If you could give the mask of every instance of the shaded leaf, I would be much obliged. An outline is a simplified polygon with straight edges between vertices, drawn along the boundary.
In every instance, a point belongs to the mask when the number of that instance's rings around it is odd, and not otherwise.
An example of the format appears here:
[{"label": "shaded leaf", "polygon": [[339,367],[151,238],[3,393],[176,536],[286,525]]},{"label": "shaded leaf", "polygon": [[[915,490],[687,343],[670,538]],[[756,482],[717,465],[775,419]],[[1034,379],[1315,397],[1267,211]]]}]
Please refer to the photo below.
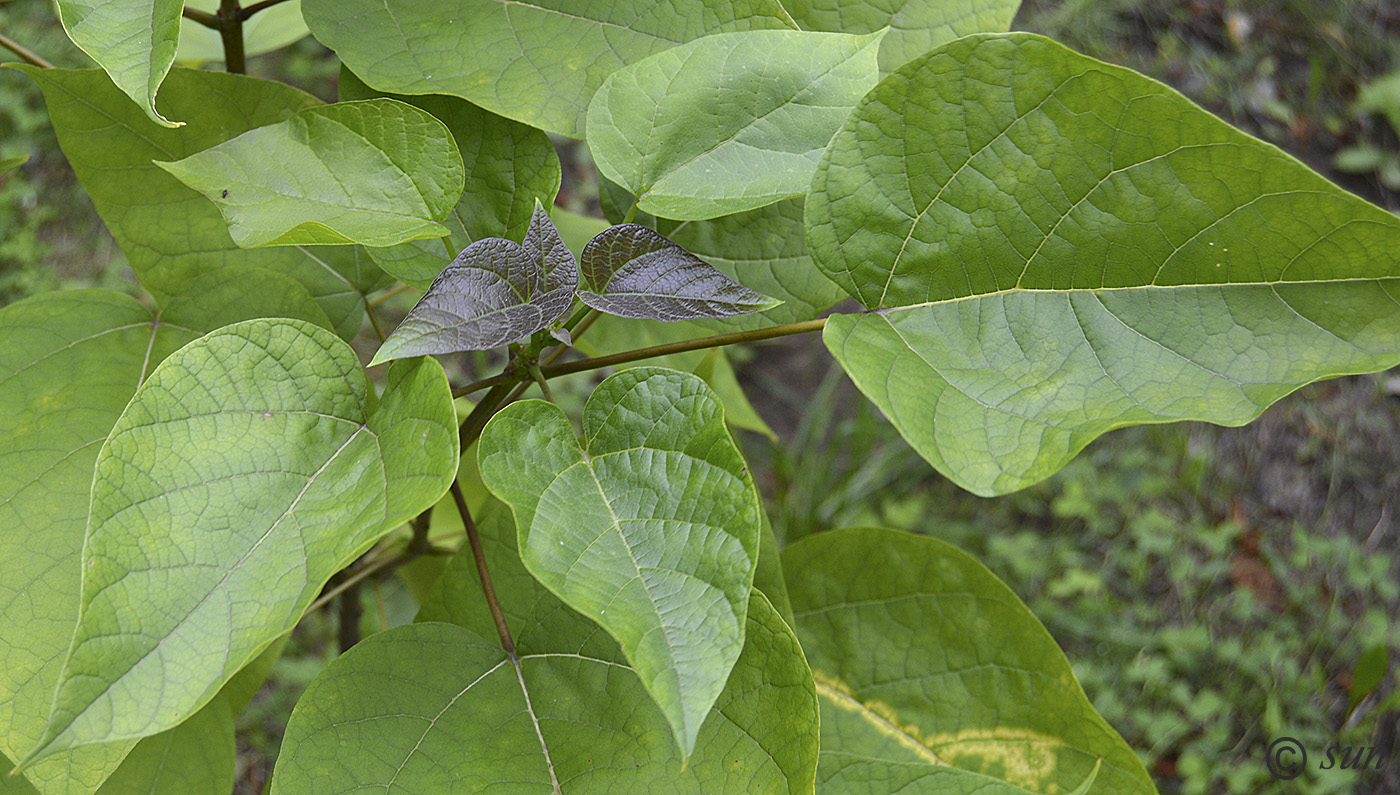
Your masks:
[{"label": "shaded leaf", "polygon": [[776,302],[735,282],[710,265],[656,232],[638,224],[622,224],[607,229],[589,242],[581,257],[580,272],[585,288],[578,291],[579,298],[589,306],[612,315],[667,321],[727,317],[771,308]]},{"label": "shaded leaf", "polygon": [[366,383],[356,354],[330,332],[300,320],[256,320],[224,327],[186,346],[156,367],[117,421],[98,456],[82,570],[82,596],[77,628],[58,683],[51,719],[34,757],[90,743],[149,736],[173,726],[207,703],[229,678],[293,625],[328,578],[413,513],[435,502],[456,471],[456,423],[446,377],[431,359],[402,363],[393,368],[378,410],[367,416]]},{"label": "shaded leaf", "polygon": [[[489,422],[477,447],[483,480],[493,493],[511,506],[519,529],[521,554],[531,573],[570,606],[615,636],[650,694],[662,708],[684,754],[692,752],[701,726],[743,645],[744,618],[758,554],[760,517],[757,495],[742,457],[726,429],[718,400],[697,376],[658,368],[633,368],[605,379],[585,406],[583,448],[561,409],[539,400],[508,405]],[[528,458],[518,455],[521,448],[535,451]]]},{"label": "shaded leaf", "polygon": [[[80,561],[94,463],[103,440],[147,373],[170,352],[199,334],[172,322],[157,323],[151,312],[127,295],[100,290],[46,293],[0,308],[0,401],[0,561],[0,672],[0,754],[17,761],[40,740],[75,623],[79,598]],[[26,766],[24,776],[46,795],[93,792],[116,770],[132,743],[89,747]]]},{"label": "shaded leaf", "polygon": [[184,292],[168,299],[162,314],[163,319],[192,327],[210,330],[244,320],[260,317],[279,317],[305,320],[334,331],[334,326],[321,308],[300,283],[286,274],[255,266],[234,269],[227,268],[208,271],[192,279]]},{"label": "shaded leaf", "polygon": [[[740,384],[724,347],[710,348],[692,371],[701,378],[713,389],[723,405],[727,422],[733,427],[759,433],[776,443],[778,437],[754,408]],[[652,359],[647,361],[654,365],[667,366]],[[775,607],[782,607],[775,598]]]},{"label": "shaded leaf", "polygon": [[800,638],[815,676],[821,709],[821,757],[818,770],[822,791],[871,793],[928,792],[968,795],[1070,792],[1095,775],[1090,792],[1117,795],[1157,792],[1137,756],[1092,708],[1055,641],[1007,587],[967,554],[936,540],[878,528],[830,531],[805,538],[783,549],[782,558]]},{"label": "shaded leaf", "polygon": [[179,161],[154,163],[212,201],[227,220],[231,237],[240,248],[274,245],[320,245],[357,243],[372,246],[389,246],[412,239],[445,237],[449,230],[437,221],[445,217],[461,196],[464,176],[460,154],[447,128],[429,113],[396,100],[376,99],[308,108],[279,123],[256,129]]},{"label": "shaded leaf", "polygon": [[302,11],[313,34],[368,84],[380,90],[404,94],[447,94],[461,97],[502,116],[569,137],[582,137],[588,100],[612,71],[683,42],[722,31],[794,27],[778,0],[673,0],[662,5],[646,0],[541,0],[529,4],[479,0],[427,4],[410,0],[305,0]]},{"label": "shaded leaf", "polygon": [[876,60],[881,34],[854,36],[841,34],[772,30],[714,35],[681,45],[619,70],[606,79],[589,104],[587,138],[599,172],[639,197],[638,208],[659,216],[678,219],[706,219],[750,210],[804,194],[824,148],[857,102],[878,80]]},{"label": "shaded leaf", "polygon": [[[165,129],[150,121],[98,71],[20,68],[41,86],[63,152],[126,256],[142,285],[162,303],[184,293],[189,282],[207,271],[225,268],[258,267],[284,273],[302,282],[344,338],[354,337],[364,318],[364,294],[381,277],[376,267],[352,247],[239,249],[231,239],[225,222],[212,203],[153,164],[151,160],[174,160],[214,146],[248,130],[283,121],[296,112],[319,103],[314,97],[285,85],[222,72],[172,69],[161,90],[162,106],[190,121],[178,129]],[[278,300],[275,296],[248,295],[247,301]]]},{"label": "shaded leaf", "polygon": [[[615,643],[593,623],[568,609],[529,575],[515,550],[516,531],[506,507],[494,500],[475,515],[489,569],[518,645],[520,676],[507,664],[473,685],[482,670],[507,658],[479,635],[496,636],[470,552],[455,556],[419,616],[420,621],[449,621],[467,629],[432,623],[372,636],[334,664],[310,687],[290,725],[273,780],[273,793],[317,793],[388,782],[395,767],[403,770],[394,783],[412,791],[482,791],[494,784],[514,792],[552,792],[549,764],[564,793],[619,792],[722,793],[811,793],[816,763],[816,700],[811,675],[793,635],[761,597],[751,600],[745,647],[689,759],[683,762],[667,725]],[[480,717],[514,703],[500,730]],[[441,716],[431,726],[405,715]],[[393,748],[388,754],[366,754],[371,749]],[[527,718],[537,718],[539,735]]]},{"label": "shaded leaf", "polygon": [[[245,55],[249,57],[275,51],[293,43],[307,35],[308,30],[302,17],[300,0],[289,0],[259,11],[241,23]],[[225,54],[220,32],[182,17],[176,60],[187,65],[224,61]],[[210,13],[217,12],[221,0],[186,0],[185,6]]]},{"label": "shaded leaf", "polygon": [[178,726],[138,742],[121,765],[98,791],[96,795],[225,795],[233,790],[236,752],[232,708],[227,698],[221,694]]},{"label": "shaded leaf", "polygon": [[[956,483],[983,495],[1010,491],[1049,476],[1099,434],[1124,425],[1194,419],[1240,425],[1298,386],[1324,377],[1383,369],[1400,360],[1400,219],[1344,192],[1275,148],[1240,133],[1168,88],[1135,72],[1101,63],[1029,33],[963,38],[899,69],[870,93],[831,144],[807,202],[808,241],[819,268],[875,313],[832,317],[824,341],[854,380],[920,454]],[[879,132],[903,129],[903,139]]]},{"label": "shaded leaf", "polygon": [[27,155],[8,158],[0,158],[0,176],[26,163],[31,158]]},{"label": "shaded leaf", "polygon": [[1007,31],[1020,5],[1019,0],[872,0],[785,0],[785,6],[802,29],[852,33],[869,33],[888,27],[889,31],[880,45],[879,64],[882,73],[888,73],[913,58],[954,39],[977,33]]},{"label": "shaded leaf", "polygon": [[[845,297],[845,292],[816,268],[808,251],[803,220],[803,199],[784,200],[755,210],[702,221],[676,221],[638,214],[638,222],[650,226],[748,288],[782,302],[768,310],[704,325],[723,326],[725,330],[748,329],[814,319]],[[633,198],[627,191],[604,177],[600,179],[600,197],[605,214],[616,223],[621,221]]]},{"label": "shaded leaf", "polygon": [[424,296],[380,347],[371,364],[407,357],[490,349],[530,336],[567,314],[572,303],[578,276],[577,264],[543,209],[537,202],[531,224],[521,244],[498,238],[488,238],[469,245],[433,282]]},{"label": "shaded leaf", "polygon": [[[479,240],[494,236],[518,241],[527,231],[536,202],[551,208],[560,185],[561,167],[553,144],[543,131],[506,119],[455,97],[436,95],[414,96],[399,95],[391,97],[425,110],[447,126],[462,156],[466,171],[466,188],[443,224],[451,231],[446,247],[441,239],[419,240],[385,248],[368,249],[370,254],[387,272],[416,287],[425,288],[440,274],[450,257],[444,257],[445,250],[458,251]],[[363,84],[352,72],[341,66],[339,89],[341,101],[367,99],[384,95]]]},{"label": "shaded leaf", "polygon": [[177,127],[185,122],[170,122],[155,109],[156,95],[174,60],[180,34],[181,0],[56,0],[60,18],[70,39],[101,66],[120,90],[139,106],[152,121],[164,127]]}]

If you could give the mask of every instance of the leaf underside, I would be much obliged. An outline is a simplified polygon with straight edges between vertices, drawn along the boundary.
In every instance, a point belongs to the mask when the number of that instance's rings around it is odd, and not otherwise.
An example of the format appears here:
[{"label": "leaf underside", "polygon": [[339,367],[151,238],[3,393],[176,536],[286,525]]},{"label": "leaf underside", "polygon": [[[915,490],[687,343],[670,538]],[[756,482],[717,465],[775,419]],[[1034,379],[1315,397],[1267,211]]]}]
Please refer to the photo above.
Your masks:
[{"label": "leaf underside", "polygon": [[[516,551],[516,530],[506,506],[492,500],[475,517],[488,567],[517,645],[519,668],[513,667],[499,647],[482,639],[496,634],[470,553],[454,556],[418,616],[419,624],[371,636],[335,662],[310,686],[290,724],[271,784],[274,795],[388,784],[419,792],[481,791],[496,787],[515,792],[565,793],[662,792],[686,794],[812,793],[817,753],[817,707],[812,678],[793,634],[761,596],[751,599],[743,650],[688,759],[679,754],[669,726],[615,642],[595,624],[566,607],[529,574]],[[368,743],[383,753],[362,753]]]},{"label": "leaf underside", "polygon": [[[493,493],[512,507],[519,528],[521,554],[529,570],[560,599],[613,634],[667,718],[684,753],[692,752],[701,726],[742,648],[746,605],[758,555],[760,521],[758,500],[743,460],[727,430],[717,398],[697,376],[658,368],[634,368],[607,378],[585,405],[583,448],[561,409],[540,400],[509,404],[485,427],[478,448],[482,478]],[[527,457],[518,454],[521,449],[536,451]]]},{"label": "leaf underside", "polygon": [[78,625],[61,673],[48,728],[32,757],[92,743],[148,736],[172,727],[211,699],[221,686],[296,621],[327,579],[388,531],[442,495],[455,472],[457,435],[449,388],[440,367],[427,358],[396,365],[378,409],[368,414],[362,369],[353,351],[331,333],[304,321],[259,319],[227,326],[186,346],[156,367],[117,421],[98,456],[82,568],[82,594]]},{"label": "leaf underside", "polygon": [[[825,328],[825,342],[860,388],[929,462],[957,483],[984,496],[1018,489],[1052,474],[1095,437],[1117,426],[1187,419],[1242,425],[1286,393],[1319,378],[1386,368],[1400,358],[1400,219],[1333,186],[1281,151],[1235,130],[1161,84],[1123,68],[1102,64],[1029,33],[962,38],[901,68],[871,91],[830,145],[807,202],[807,238],[818,267],[873,313],[833,316]],[[876,132],[903,129],[903,139]]]}]

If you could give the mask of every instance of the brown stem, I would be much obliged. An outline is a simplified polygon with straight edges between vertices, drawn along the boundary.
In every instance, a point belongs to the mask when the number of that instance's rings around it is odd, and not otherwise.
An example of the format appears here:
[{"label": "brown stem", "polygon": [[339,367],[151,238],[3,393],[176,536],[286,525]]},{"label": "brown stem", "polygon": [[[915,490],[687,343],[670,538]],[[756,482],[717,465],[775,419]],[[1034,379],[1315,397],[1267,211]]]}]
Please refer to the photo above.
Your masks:
[{"label": "brown stem", "polygon": [[360,596],[360,587],[358,581],[348,585],[339,597],[338,611],[338,627],[337,636],[340,653],[346,652],[360,640],[359,622],[363,614],[363,607]]},{"label": "brown stem", "polygon": [[[666,355],[733,344],[758,341],[821,330],[827,321],[824,317],[815,320],[760,329],[675,342],[557,365],[548,365],[541,367],[542,376],[548,378]],[[494,387],[511,380],[511,375],[501,374],[452,390],[453,397],[459,397],[486,387]]]},{"label": "brown stem", "polygon": [[12,39],[0,33],[0,45],[9,50],[26,62],[32,65],[43,68],[54,68],[54,64],[48,61]]},{"label": "brown stem", "polygon": [[460,449],[464,452],[476,441],[487,422],[499,407],[508,401],[507,395],[514,384],[510,381],[504,381],[493,387],[481,400],[463,422],[459,430]]},{"label": "brown stem", "polygon": [[218,31],[220,28],[220,24],[216,15],[197,9],[187,6],[182,9],[183,17],[203,26]]},{"label": "brown stem", "polygon": [[246,73],[245,54],[241,16],[242,8],[237,0],[221,0],[219,9],[216,15],[218,23],[225,54],[227,72],[242,74]]},{"label": "brown stem", "polygon": [[464,525],[480,579],[485,597],[503,647],[510,658],[515,659],[515,645],[496,595],[490,575],[486,565],[484,553],[476,527],[472,519],[459,484],[455,479],[450,489]]}]

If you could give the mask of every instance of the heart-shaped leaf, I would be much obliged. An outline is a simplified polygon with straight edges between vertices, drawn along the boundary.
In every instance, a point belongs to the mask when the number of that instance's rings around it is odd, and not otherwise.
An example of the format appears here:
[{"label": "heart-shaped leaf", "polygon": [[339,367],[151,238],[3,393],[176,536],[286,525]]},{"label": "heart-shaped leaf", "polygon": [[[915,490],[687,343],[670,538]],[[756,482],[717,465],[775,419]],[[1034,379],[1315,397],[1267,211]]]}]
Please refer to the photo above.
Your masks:
[{"label": "heart-shaped leaf", "polygon": [[425,623],[373,635],[336,661],[311,685],[291,720],[272,782],[273,794],[333,792],[390,783],[412,792],[487,791],[495,787],[512,792],[568,793],[659,792],[685,794],[811,793],[816,766],[817,708],[812,679],[792,632],[760,595],[751,600],[743,650],[688,760],[681,758],[666,723],[614,641],[592,623],[563,605],[528,574],[515,550],[516,531],[506,507],[494,500],[474,516],[496,591],[517,641],[517,659],[511,662],[499,646],[482,638],[496,636],[470,551],[454,556],[417,618]]},{"label": "heart-shaped leaf", "polygon": [[361,244],[385,247],[413,239],[443,237],[449,232],[439,221],[447,216],[463,192],[464,172],[460,153],[448,129],[431,114],[394,99],[374,99],[305,109],[283,122],[259,128],[181,160],[155,164],[212,201],[228,221],[229,233],[238,246]]},{"label": "heart-shaped leaf", "polygon": [[[42,294],[0,309],[0,401],[0,546],[0,661],[0,753],[14,761],[26,754],[43,735],[46,716],[73,630],[79,601],[80,560],[94,462],[103,440],[150,368],[175,349],[198,336],[198,332],[174,322],[157,322],[152,313],[131,297],[109,291],[87,290]],[[116,769],[132,743],[91,747],[31,765],[22,772],[45,795],[94,791]]]},{"label": "heart-shaped leaf", "polygon": [[883,795],[916,791],[969,795],[1016,795],[1076,791],[1089,780],[1093,795],[1155,795],[1156,790],[1137,756],[1091,707],[1057,644],[1014,594],[984,567],[954,547],[932,539],[879,528],[859,528],[813,534],[783,549],[782,556],[798,633],[813,670],[821,707],[821,755],[817,777],[832,791]]},{"label": "heart-shaped leaf", "polygon": [[174,60],[180,34],[181,0],[58,0],[57,4],[61,21],[71,40],[101,66],[116,85],[154,122],[165,127],[177,127],[184,123],[167,121],[155,108],[155,97]]},{"label": "heart-shaped leaf", "polygon": [[425,3],[420,0],[304,0],[302,9],[312,33],[368,84],[380,90],[404,94],[446,94],[458,96],[502,116],[575,138],[583,136],[585,107],[605,77],[617,69],[685,41],[722,31],[795,27],[779,0],[672,0],[659,4],[651,0],[540,0],[528,3],[504,3],[497,0],[456,0],[446,3]]},{"label": "heart-shaped leaf", "polygon": [[1020,0],[785,0],[784,4],[802,29],[852,33],[866,33],[890,28],[880,46],[879,63],[882,73],[888,73],[915,57],[959,37],[986,32],[1003,32],[1007,30],[1020,5]]},{"label": "heart-shaped leaf", "polygon": [[[426,288],[444,269],[444,241],[451,251],[460,251],[472,243],[493,236],[519,241],[527,232],[537,202],[551,208],[561,183],[561,164],[551,139],[542,131],[502,117],[459,98],[439,95],[391,97],[423,109],[447,125],[460,151],[466,170],[466,187],[449,216],[442,222],[451,231],[447,240],[423,239],[388,247],[367,249],[385,271],[416,287]],[[367,86],[342,65],[338,86],[341,102],[385,96]]]},{"label": "heart-shaped leaf", "polygon": [[[283,121],[298,111],[319,104],[313,96],[286,85],[224,72],[173,69],[162,86],[161,105],[190,123],[175,130],[163,127],[150,120],[98,70],[41,69],[19,67],[42,88],[62,151],[143,285],[162,304],[187,292],[191,282],[208,271],[252,267],[282,272],[303,284],[345,339],[356,336],[364,319],[364,296],[383,276],[356,247],[279,247],[244,250],[233,244],[225,221],[212,203],[153,164],[153,160],[178,159],[214,146],[249,130]],[[245,301],[277,300],[274,295],[248,291]]]},{"label": "heart-shaped leaf", "polygon": [[373,414],[368,413],[365,380],[357,355],[332,333],[304,321],[262,319],[226,326],[182,348],[161,363],[135,393],[98,454],[82,568],[82,594],[78,623],[60,676],[48,727],[31,758],[91,743],[149,736],[177,724],[210,700],[223,684],[298,620],[327,579],[386,532],[440,498],[457,469],[457,431],[449,388],[441,368],[429,358],[399,364],[390,371],[385,394]]},{"label": "heart-shaped leaf", "polygon": [[712,266],[651,229],[637,224],[623,224],[607,229],[588,243],[583,252],[580,270],[585,289],[578,290],[579,298],[587,305],[612,315],[668,321],[726,317],[759,311],[773,307],[778,303],[735,282]]},{"label": "heart-shaped leaf", "polygon": [[867,95],[828,150],[807,202],[808,241],[819,268],[873,312],[832,317],[824,331],[826,344],[858,385],[920,454],[955,482],[982,495],[1011,491],[1051,475],[1096,436],[1123,425],[1197,419],[1232,425],[1246,423],[1279,397],[1319,378],[1384,369],[1400,360],[1400,219],[1341,190],[1279,150],[1237,131],[1162,84],[1027,33],[962,38],[897,70]]},{"label": "heart-shaped leaf", "polygon": [[531,224],[521,245],[501,238],[489,238],[472,243],[436,278],[420,301],[378,350],[372,364],[406,357],[495,348],[542,330],[569,312],[578,279],[578,265],[543,208],[537,202]]},{"label": "heart-shaped leaf", "polygon": [[[282,274],[255,268],[212,271],[196,282],[199,291],[173,302],[157,316],[128,296],[103,290],[68,291],[41,295],[0,308],[0,336],[8,342],[0,351],[0,528],[0,635],[0,757],[17,760],[39,741],[76,622],[80,597],[80,560],[89,508],[89,491],[97,452],[125,406],[153,368],[177,348],[218,325],[248,319],[266,306],[325,325],[327,320],[300,285]],[[88,794],[106,781],[133,746],[131,740],[79,748],[29,764],[22,774],[45,795]],[[244,294],[276,293],[276,304],[249,300]],[[166,740],[153,737],[135,744],[135,751]]]},{"label": "heart-shaped leaf", "polygon": [[605,80],[589,104],[587,138],[599,172],[638,196],[638,208],[669,219],[706,219],[745,211],[804,194],[825,147],[858,100],[878,81],[877,55],[881,33],[864,36],[800,31],[768,30],[714,35],[689,42],[616,71]]},{"label": "heart-shaped leaf", "polygon": [[521,555],[530,572],[565,602],[613,635],[671,725],[683,753],[688,755],[743,645],[744,618],[759,550],[760,515],[757,496],[743,459],[726,428],[718,399],[698,376],[659,368],[633,368],[605,379],[586,403],[582,447],[562,410],[541,400],[509,404],[488,423],[478,445],[482,478],[493,493],[511,506],[518,524]]}]

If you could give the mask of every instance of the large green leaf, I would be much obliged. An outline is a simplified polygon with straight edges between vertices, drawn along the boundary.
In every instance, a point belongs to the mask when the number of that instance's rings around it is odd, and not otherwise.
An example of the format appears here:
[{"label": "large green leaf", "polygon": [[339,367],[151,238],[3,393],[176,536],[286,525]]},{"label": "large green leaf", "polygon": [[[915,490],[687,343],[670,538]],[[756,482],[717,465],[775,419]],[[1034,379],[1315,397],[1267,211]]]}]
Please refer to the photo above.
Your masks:
[{"label": "large green leaf", "polygon": [[861,96],[874,85],[879,76],[876,61],[881,34],[860,35],[772,30],[714,35],[678,46],[616,71],[605,80],[589,104],[587,138],[599,172],[637,196],[639,209],[667,218],[700,220],[746,211],[804,194],[825,147]]},{"label": "large green leaf", "polygon": [[[73,634],[79,605],[80,559],[89,506],[89,488],[97,452],[116,419],[147,374],[168,354],[208,329],[251,317],[248,307],[218,281],[230,271],[211,273],[198,284],[202,291],[172,304],[157,317],[126,295],[96,290],[44,294],[0,309],[0,334],[8,343],[0,353],[0,561],[0,638],[0,753],[15,760],[32,748],[43,732],[62,662]],[[31,764],[23,772],[45,795],[93,792],[116,769],[132,742],[82,748]],[[325,318],[299,285],[283,275],[254,269],[240,273],[239,286],[254,292],[277,290],[286,313],[324,324]],[[169,758],[169,769],[183,765],[183,758]],[[151,737],[135,748],[163,741]],[[126,775],[113,779],[120,786]]]},{"label": "large green leaf", "polygon": [[[250,57],[280,49],[308,35],[308,30],[302,17],[300,0],[290,0],[259,11],[241,24],[245,55]],[[182,17],[179,44],[175,59],[183,64],[192,65],[214,61],[224,61],[225,53],[220,32]],[[185,7],[213,13],[218,10],[221,0],[186,0]]]},{"label": "large green leaf", "polygon": [[227,220],[231,237],[238,246],[361,244],[386,247],[414,239],[446,237],[448,229],[437,221],[445,218],[462,194],[465,176],[460,153],[446,126],[424,110],[392,99],[372,99],[303,109],[282,122],[262,127],[180,160],[154,163],[212,201]]},{"label": "large green leaf", "polygon": [[451,3],[423,3],[416,0],[304,0],[303,13],[312,33],[368,84],[380,90],[404,94],[449,94],[461,97],[502,116],[569,137],[581,137],[589,99],[610,73],[680,43],[718,32],[795,27],[778,0],[675,0],[660,4],[647,0],[540,0],[505,3],[498,0],[457,0]]},{"label": "large green leaf", "polygon": [[518,643],[516,661],[481,636],[496,637],[470,552],[454,557],[418,619],[459,624],[427,623],[372,636],[331,665],[306,693],[291,720],[273,779],[273,793],[328,793],[393,784],[413,792],[479,791],[542,792],[583,793],[654,792],[724,795],[811,793],[816,766],[817,708],[812,679],[795,638],[761,596],[752,598],[744,649],[688,760],[681,759],[669,728],[613,640],[586,619],[565,607],[528,574],[515,551],[515,528],[505,507],[494,501],[475,517],[496,590]]},{"label": "large green leaf", "polygon": [[[12,761],[21,758],[40,739],[77,613],[80,562],[93,464],[102,441],[150,368],[198,333],[172,322],[156,323],[151,312],[126,295],[96,290],[44,294],[0,309],[0,409],[0,561],[0,656],[0,751]],[[82,749],[68,756],[34,763],[23,772],[45,795],[94,791],[112,773],[131,747],[127,744]]]},{"label": "large green leaf", "polygon": [[388,531],[441,496],[457,469],[456,423],[446,378],[437,364],[425,358],[395,366],[378,409],[367,416],[366,383],[356,354],[333,334],[302,320],[254,320],[225,327],[193,342],[163,361],[134,394],[98,454],[82,568],[82,594],[78,623],[58,684],[50,722],[32,757],[87,744],[148,736],[175,725],[209,701],[226,681],[298,620],[327,579]]},{"label": "large green leaf", "polygon": [[1298,386],[1321,378],[1387,368],[1400,360],[1400,219],[1329,184],[1284,153],[1231,128],[1166,87],[1134,72],[1089,59],[1041,37],[1016,34],[963,38],[896,71],[868,95],[830,145],[807,203],[808,241],[819,267],[873,312],[830,319],[824,340],[856,382],[925,458],[954,481],[983,495],[1014,490],[1050,475],[1098,435],[1118,426],[1185,419],[1240,425]]},{"label": "large green leaf", "polygon": [[290,275],[306,287],[344,338],[354,337],[364,317],[364,294],[380,276],[376,267],[352,247],[237,249],[225,222],[213,204],[154,165],[151,161],[179,159],[225,141],[251,129],[283,121],[298,111],[318,104],[314,97],[285,85],[227,73],[173,69],[162,87],[162,106],[188,120],[180,129],[166,129],[149,120],[99,71],[21,68],[43,88],[52,121],[64,153],[146,289],[162,303],[185,292],[190,282],[207,271],[224,268],[260,267]]},{"label": "large green leaf", "polygon": [[[153,122],[165,127],[177,127],[184,122],[170,122],[155,109],[156,95],[174,60],[180,34],[181,0],[56,0],[62,23],[71,40],[98,63],[122,92],[138,105]],[[178,117],[185,115],[167,107],[167,111]]]},{"label": "large green leaf", "polygon": [[[466,168],[466,187],[449,216],[443,222],[451,232],[445,248],[442,240],[420,240],[385,248],[369,249],[371,255],[387,272],[412,285],[424,288],[445,268],[447,249],[457,253],[475,241],[490,237],[521,240],[530,223],[536,202],[551,208],[561,183],[561,164],[551,139],[542,131],[505,118],[458,98],[438,95],[411,96],[401,95],[392,97],[425,110],[444,123],[454,138]],[[342,67],[339,80],[340,101],[367,99],[384,95],[368,87],[346,68]]]},{"label": "large green leaf", "polygon": [[913,58],[956,38],[981,32],[1001,32],[1007,30],[1020,5],[1020,0],[785,0],[785,6],[802,29],[862,33],[890,28],[880,47],[879,61],[882,72],[888,73]]},{"label": "large green leaf", "polygon": [[136,745],[120,766],[95,795],[227,795],[234,785],[236,747],[234,736],[233,711],[227,697],[221,694],[177,727],[144,739]]},{"label": "large green leaf", "polygon": [[539,400],[510,404],[489,422],[478,445],[482,478],[490,490],[512,507],[519,528],[521,554],[531,573],[572,608],[598,623],[615,637],[671,725],[684,754],[692,752],[701,727],[743,646],[744,618],[758,554],[760,521],[757,494],[743,459],[726,428],[718,399],[698,376],[656,368],[634,368],[605,379],[585,406],[583,447],[561,409]]},{"label": "large green leaf", "polygon": [[821,704],[821,757],[817,775],[823,792],[898,793],[918,791],[954,795],[1070,792],[1097,773],[1090,792],[1117,795],[1156,792],[1137,756],[1091,707],[1057,644],[1012,592],[980,564],[954,547],[935,540],[879,528],[859,528],[822,533],[804,538],[783,550],[782,557],[799,636],[812,667]]}]

